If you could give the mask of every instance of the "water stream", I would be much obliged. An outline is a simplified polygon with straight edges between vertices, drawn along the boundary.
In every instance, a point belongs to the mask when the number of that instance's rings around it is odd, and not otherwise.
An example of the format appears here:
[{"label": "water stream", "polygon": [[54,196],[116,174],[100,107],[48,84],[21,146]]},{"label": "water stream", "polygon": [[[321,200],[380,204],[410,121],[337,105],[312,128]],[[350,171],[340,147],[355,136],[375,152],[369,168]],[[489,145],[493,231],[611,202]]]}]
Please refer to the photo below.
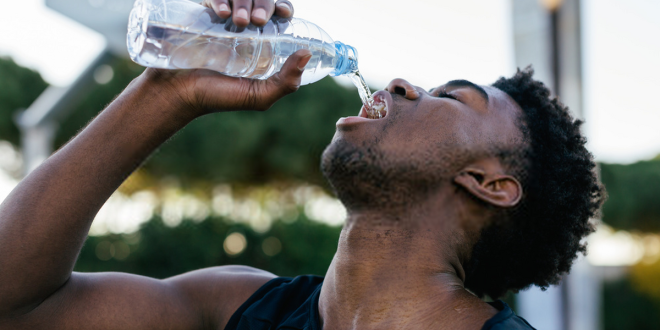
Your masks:
[{"label": "water stream", "polygon": [[368,86],[365,81],[358,69],[352,73],[348,75],[351,79],[354,84],[357,88],[361,99],[363,104],[366,108],[368,117],[372,119],[377,119],[382,117],[381,112],[379,111],[375,111],[373,107],[373,103],[374,101]]}]

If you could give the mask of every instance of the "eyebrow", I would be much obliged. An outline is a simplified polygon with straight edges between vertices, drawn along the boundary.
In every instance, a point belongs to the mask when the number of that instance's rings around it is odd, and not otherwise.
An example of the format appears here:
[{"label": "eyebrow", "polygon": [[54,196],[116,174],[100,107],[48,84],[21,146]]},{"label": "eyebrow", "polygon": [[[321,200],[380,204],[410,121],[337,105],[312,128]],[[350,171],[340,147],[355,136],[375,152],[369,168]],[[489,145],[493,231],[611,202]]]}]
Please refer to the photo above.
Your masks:
[{"label": "eyebrow", "polygon": [[467,80],[453,80],[446,83],[444,87],[465,87],[470,88],[478,92],[482,97],[485,101],[487,104],[489,100],[489,98],[487,92],[481,87]]}]

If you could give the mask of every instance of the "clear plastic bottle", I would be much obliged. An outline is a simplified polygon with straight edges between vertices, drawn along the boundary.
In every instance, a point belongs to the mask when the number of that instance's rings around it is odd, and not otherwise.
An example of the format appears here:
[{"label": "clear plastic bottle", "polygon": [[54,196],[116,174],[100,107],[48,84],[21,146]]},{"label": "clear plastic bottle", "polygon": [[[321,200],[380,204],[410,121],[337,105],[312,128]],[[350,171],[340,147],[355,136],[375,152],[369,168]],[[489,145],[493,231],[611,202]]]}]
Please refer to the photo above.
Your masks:
[{"label": "clear plastic bottle", "polygon": [[334,42],[327,33],[313,23],[301,19],[273,17],[264,27],[257,27],[252,25],[242,28],[235,26],[230,19],[221,19],[210,9],[188,0],[136,0],[129,19],[127,39],[128,49],[132,60],[143,66],[170,69],[188,69],[201,68],[213,70],[230,76],[265,79],[279,71],[288,57],[299,49],[311,49],[312,57],[306,66],[302,78],[303,85],[315,82],[328,75],[337,76],[345,74],[354,74],[357,70],[357,51],[352,47],[339,42]]}]

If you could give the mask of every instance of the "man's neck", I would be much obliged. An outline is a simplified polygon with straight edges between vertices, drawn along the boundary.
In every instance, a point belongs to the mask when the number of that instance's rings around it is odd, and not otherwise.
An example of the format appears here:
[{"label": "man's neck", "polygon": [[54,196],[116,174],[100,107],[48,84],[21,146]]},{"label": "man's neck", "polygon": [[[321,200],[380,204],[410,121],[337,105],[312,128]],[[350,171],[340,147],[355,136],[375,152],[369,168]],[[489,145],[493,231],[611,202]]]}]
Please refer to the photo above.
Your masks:
[{"label": "man's neck", "polygon": [[[461,264],[461,249],[455,242],[464,241],[457,216],[456,210],[461,207],[443,208],[437,204],[432,207],[417,208],[413,210],[407,210],[405,215],[400,212],[350,212],[339,241],[338,250],[326,275],[319,302],[319,309],[324,329],[422,329],[428,327],[450,326],[454,329],[480,328],[484,321],[494,315],[495,310],[465,290],[463,284],[464,274]],[[479,323],[476,327],[469,325]]]}]

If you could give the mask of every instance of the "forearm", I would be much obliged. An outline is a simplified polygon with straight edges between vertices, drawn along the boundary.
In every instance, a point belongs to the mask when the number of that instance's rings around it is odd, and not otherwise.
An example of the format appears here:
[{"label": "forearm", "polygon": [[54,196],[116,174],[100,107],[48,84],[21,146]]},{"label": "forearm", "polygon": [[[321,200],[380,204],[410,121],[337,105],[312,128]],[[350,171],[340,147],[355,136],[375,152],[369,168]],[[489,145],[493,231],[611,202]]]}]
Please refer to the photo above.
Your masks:
[{"label": "forearm", "polygon": [[82,132],[21,182],[0,206],[0,316],[22,308],[28,310],[39,303],[63,284],[69,277],[93,219],[99,209],[122,182],[153,150],[193,119],[194,115],[178,108],[178,103],[160,89],[152,87],[145,77],[141,75]]}]

